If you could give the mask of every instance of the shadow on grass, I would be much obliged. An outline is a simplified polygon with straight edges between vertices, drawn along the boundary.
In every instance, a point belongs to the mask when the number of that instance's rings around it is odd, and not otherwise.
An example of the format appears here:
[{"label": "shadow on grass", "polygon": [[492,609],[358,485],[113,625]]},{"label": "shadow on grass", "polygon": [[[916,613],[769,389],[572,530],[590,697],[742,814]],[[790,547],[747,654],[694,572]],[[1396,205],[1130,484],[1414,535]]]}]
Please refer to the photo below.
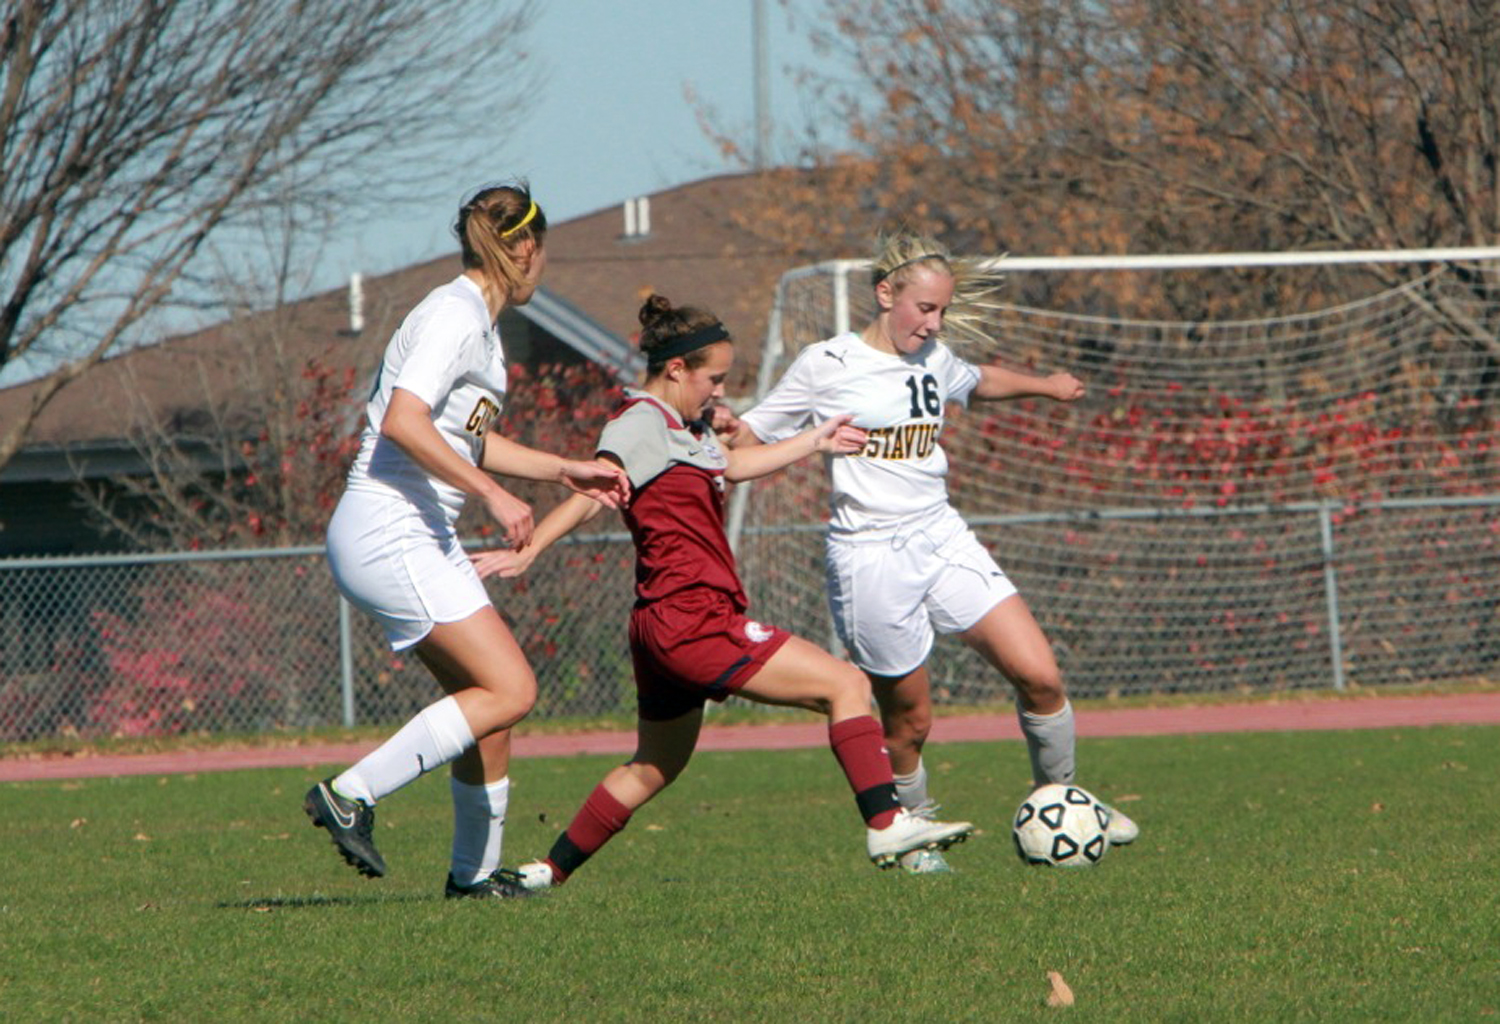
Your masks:
[{"label": "shadow on grass", "polygon": [[298,896],[255,898],[232,901],[220,901],[215,908],[256,911],[282,909],[300,909],[399,903],[432,902],[432,897],[416,895],[393,896],[389,895],[367,896]]}]

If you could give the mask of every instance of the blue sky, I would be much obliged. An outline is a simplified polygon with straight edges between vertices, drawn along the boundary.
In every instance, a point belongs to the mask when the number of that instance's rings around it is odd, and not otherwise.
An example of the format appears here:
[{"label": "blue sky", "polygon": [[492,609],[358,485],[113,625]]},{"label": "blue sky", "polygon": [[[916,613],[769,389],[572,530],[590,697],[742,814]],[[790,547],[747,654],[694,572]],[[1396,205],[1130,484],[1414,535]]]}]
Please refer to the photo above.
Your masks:
[{"label": "blue sky", "polygon": [[[619,0],[539,0],[537,19],[526,41],[542,80],[517,131],[508,139],[475,141],[474,148],[432,166],[427,194],[404,205],[381,205],[379,220],[343,219],[352,228],[327,239],[306,283],[313,292],[342,286],[354,272],[376,275],[456,251],[449,227],[462,197],[476,186],[517,176],[526,177],[554,223],[615,205],[625,200],[732,169],[702,132],[687,88],[714,112],[716,125],[741,135],[749,147],[754,130],[753,0],[655,0],[634,4]],[[794,22],[782,0],[765,0],[774,162],[790,153],[810,115],[792,75],[816,60],[804,14]],[[0,386],[8,386],[50,368],[54,357],[38,353],[0,368]],[[151,333],[201,327],[201,316],[168,310],[152,321]],[[797,0],[805,8],[818,0]]]},{"label": "blue sky", "polygon": [[[754,131],[754,60],[752,42],[753,0],[657,0],[636,4],[615,0],[544,0],[528,41],[544,77],[530,113],[513,137],[459,158],[434,171],[430,198],[391,210],[386,218],[330,243],[317,286],[333,286],[353,272],[378,273],[451,252],[455,248],[447,227],[464,193],[478,184],[514,176],[526,176],[552,221],[562,221],[649,193],[731,169],[703,133],[685,89],[689,88],[716,113],[716,123],[739,131],[749,144]],[[791,139],[807,121],[807,111],[788,69],[810,65],[815,59],[804,18],[793,24],[780,0],[767,0],[773,159],[787,156]]]}]

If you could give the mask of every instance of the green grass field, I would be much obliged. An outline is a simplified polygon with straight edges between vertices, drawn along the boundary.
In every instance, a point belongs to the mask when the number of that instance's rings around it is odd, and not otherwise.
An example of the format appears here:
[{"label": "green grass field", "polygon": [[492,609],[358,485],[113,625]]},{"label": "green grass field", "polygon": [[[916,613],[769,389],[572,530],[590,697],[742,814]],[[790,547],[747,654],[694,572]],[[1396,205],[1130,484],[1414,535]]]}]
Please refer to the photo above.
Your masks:
[{"label": "green grass field", "polygon": [[[427,777],[382,804],[377,834],[392,874],[379,882],[358,878],[300,812],[301,793],[328,768],[0,785],[0,1021],[602,1021],[998,1020],[1205,1021],[1500,1021],[1500,741],[1492,726],[1412,730],[1084,740],[1082,783],[1126,808],[1143,826],[1142,839],[1083,872],[1027,868],[1015,857],[1006,826],[1027,774],[1019,744],[956,744],[928,751],[935,791],[950,816],[975,819],[983,832],[950,854],[954,875],[915,877],[870,868],[853,803],[827,750],[700,754],[688,773],[563,889],[544,899],[485,904],[441,899],[450,831],[446,781]],[[540,855],[614,757],[523,760],[514,767],[507,863]],[[1077,997],[1073,1008],[1047,1007],[1048,971],[1059,971]]]}]

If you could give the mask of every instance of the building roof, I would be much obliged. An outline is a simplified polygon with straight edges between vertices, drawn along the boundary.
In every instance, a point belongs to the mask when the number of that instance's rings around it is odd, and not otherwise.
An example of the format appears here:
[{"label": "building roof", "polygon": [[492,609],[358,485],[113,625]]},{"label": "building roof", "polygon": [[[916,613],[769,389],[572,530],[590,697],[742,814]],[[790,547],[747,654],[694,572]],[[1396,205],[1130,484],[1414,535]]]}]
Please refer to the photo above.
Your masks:
[{"label": "building roof", "polygon": [[[729,391],[745,392],[754,376],[777,279],[790,263],[784,252],[736,223],[765,183],[759,175],[710,177],[550,226],[547,243],[550,258],[544,286],[527,306],[513,311],[578,352],[628,378],[641,366],[633,345],[639,308],[653,290],[678,304],[705,307],[720,315],[739,343]],[[67,452],[100,455],[127,438],[143,416],[163,425],[201,421],[209,394],[248,401],[272,364],[298,371],[310,361],[371,372],[399,320],[426,293],[458,272],[457,258],[450,256],[363,279],[363,331],[351,333],[348,288],[334,288],[288,305],[138,348],[99,363],[59,392],[41,414],[28,437],[29,458],[12,463],[18,471],[55,477]],[[36,387],[34,382],[0,390],[0,421],[20,414]]]}]

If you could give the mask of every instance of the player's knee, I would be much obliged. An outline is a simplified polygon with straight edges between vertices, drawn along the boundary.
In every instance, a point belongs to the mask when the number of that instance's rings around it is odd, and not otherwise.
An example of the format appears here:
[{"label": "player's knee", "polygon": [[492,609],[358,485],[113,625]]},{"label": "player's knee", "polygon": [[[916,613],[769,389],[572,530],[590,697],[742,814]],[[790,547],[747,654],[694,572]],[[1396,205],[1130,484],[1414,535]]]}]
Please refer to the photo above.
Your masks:
[{"label": "player's knee", "polygon": [[631,760],[624,767],[647,797],[653,796],[672,784],[682,773],[687,765],[689,757],[680,758],[654,758],[650,760]]},{"label": "player's knee", "polygon": [[528,672],[521,678],[508,680],[506,684],[483,688],[483,697],[480,701],[485,734],[509,727],[528,715],[535,705],[537,694],[537,688],[534,676]]},{"label": "player's knee", "polygon": [[893,743],[903,747],[913,747],[919,750],[931,731],[932,717],[930,705],[906,707],[896,712],[885,715],[883,723],[889,745]]},{"label": "player's knee", "polygon": [[824,707],[820,708],[825,714],[838,710],[844,710],[856,706],[868,709],[871,702],[871,689],[868,679],[864,673],[848,663],[841,663],[840,669],[829,676],[825,693],[819,701]]},{"label": "player's knee", "polygon": [[1014,684],[1024,703],[1029,707],[1051,707],[1061,704],[1066,695],[1065,687],[1060,673],[1054,665],[1023,674],[1014,679]]}]

